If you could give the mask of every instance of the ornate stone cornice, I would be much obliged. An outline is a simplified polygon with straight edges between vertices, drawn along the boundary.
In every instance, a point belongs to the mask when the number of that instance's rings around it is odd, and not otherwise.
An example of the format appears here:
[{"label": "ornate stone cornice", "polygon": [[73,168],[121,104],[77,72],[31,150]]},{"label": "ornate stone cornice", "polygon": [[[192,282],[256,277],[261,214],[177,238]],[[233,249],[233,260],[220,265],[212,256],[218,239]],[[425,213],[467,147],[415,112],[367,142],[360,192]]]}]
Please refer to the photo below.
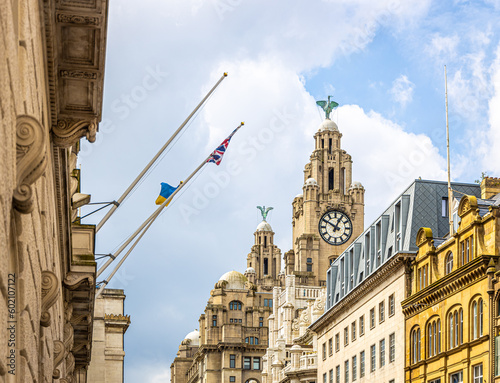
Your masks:
[{"label": "ornate stone cornice", "polygon": [[48,161],[47,152],[48,134],[42,125],[33,117],[25,115],[21,115],[17,117],[16,128],[16,184],[13,193],[13,202],[15,209],[22,213],[28,213],[32,211],[33,207],[33,196],[32,185],[44,172]]},{"label": "ornate stone cornice", "polygon": [[452,295],[483,279],[487,278],[487,270],[489,261],[494,256],[483,255],[478,257],[456,270],[423,289],[414,294],[402,302],[403,313],[407,319],[425,310]]}]

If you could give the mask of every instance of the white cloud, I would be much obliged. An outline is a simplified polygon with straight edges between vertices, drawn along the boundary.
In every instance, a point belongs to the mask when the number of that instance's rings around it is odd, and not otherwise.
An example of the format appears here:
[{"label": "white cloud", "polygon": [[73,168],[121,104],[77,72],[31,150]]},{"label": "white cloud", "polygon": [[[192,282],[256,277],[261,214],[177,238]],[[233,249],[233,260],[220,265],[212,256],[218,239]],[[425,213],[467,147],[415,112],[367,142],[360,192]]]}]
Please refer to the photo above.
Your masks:
[{"label": "white cloud", "polygon": [[399,193],[415,179],[421,177],[425,179],[446,180],[445,160],[441,156],[429,137],[423,134],[416,134],[407,132],[399,125],[372,111],[366,112],[357,105],[347,105],[339,108],[339,114],[342,122],[338,125],[343,134],[343,148],[353,156],[353,181],[362,181],[366,191],[365,198],[365,225],[370,224]]},{"label": "white cloud", "polygon": [[457,50],[460,39],[457,35],[445,36],[439,34],[435,34],[432,38],[430,44],[425,48],[427,52],[433,59],[437,59],[440,63],[444,63],[451,62],[457,57]]},{"label": "white cloud", "polygon": [[402,75],[392,82],[392,87],[389,91],[394,101],[400,104],[401,107],[404,108],[413,100],[413,92],[416,85],[410,81],[406,75]]},{"label": "white cloud", "polygon": [[491,70],[492,74],[491,81],[494,93],[488,103],[488,116],[489,130],[483,135],[481,135],[483,139],[482,151],[484,155],[484,160],[482,164],[483,168],[481,171],[491,172],[493,176],[500,177],[500,150],[497,149],[500,147],[500,44],[496,51],[496,58],[492,65]]}]

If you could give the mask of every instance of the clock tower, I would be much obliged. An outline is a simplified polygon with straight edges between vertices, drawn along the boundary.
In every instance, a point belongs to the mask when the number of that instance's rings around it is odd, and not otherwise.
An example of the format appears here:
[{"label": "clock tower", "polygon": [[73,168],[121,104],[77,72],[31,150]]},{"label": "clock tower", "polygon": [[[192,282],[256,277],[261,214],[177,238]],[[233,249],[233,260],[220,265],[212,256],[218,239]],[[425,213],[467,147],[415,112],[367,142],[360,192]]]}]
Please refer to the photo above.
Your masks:
[{"label": "clock tower", "polygon": [[[337,126],[328,116],[337,103],[318,102],[326,110],[326,118],[323,122],[314,136],[315,142],[315,148],[310,157],[310,162],[305,166],[303,191],[293,199],[293,249],[285,254],[285,261],[286,275],[295,274],[300,284],[320,286],[326,283],[326,273],[330,263],[346,249],[354,239],[362,233],[364,226],[364,189],[360,182],[352,182],[352,158],[341,146],[341,134]],[[329,103],[331,108],[325,108]]]}]

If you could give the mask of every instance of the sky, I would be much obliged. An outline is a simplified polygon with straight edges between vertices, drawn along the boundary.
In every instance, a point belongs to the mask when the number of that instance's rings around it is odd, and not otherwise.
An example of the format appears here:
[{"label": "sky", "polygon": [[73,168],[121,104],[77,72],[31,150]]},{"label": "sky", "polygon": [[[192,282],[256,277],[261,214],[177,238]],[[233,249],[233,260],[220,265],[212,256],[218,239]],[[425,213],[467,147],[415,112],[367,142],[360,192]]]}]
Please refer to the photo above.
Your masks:
[{"label": "sky", "polygon": [[[365,188],[365,226],[369,225],[415,178],[447,180],[444,64],[447,68],[451,165],[452,180],[473,183],[483,175],[500,176],[500,5],[500,1],[362,0],[301,1],[224,0],[110,1],[109,9],[103,113],[96,142],[91,144],[82,139],[79,160],[82,171],[82,192],[92,194],[92,203],[116,200],[224,73],[229,74],[136,189],[96,235],[96,253],[111,254],[155,209],[161,181],[174,185],[188,176],[242,120],[245,124],[232,140],[220,166],[209,164],[188,183],[149,230],[108,285],[126,291],[125,313],[131,316],[131,324],[125,335],[125,380],[158,383],[170,382],[169,368],[183,338],[197,326],[213,287],[221,275],[230,270],[244,272],[255,229],[262,219],[256,205],[274,207],[267,219],[275,233],[275,242],[283,253],[292,248],[291,204],[295,195],[302,193],[305,166],[314,147],[313,137],[325,115],[315,102],[331,96],[341,105],[331,114],[342,134],[342,147],[353,157],[353,181],[360,181]],[[103,210],[82,220],[86,224],[99,223]],[[83,214],[93,211],[90,206],[82,208]],[[101,279],[112,271],[111,265]]]}]

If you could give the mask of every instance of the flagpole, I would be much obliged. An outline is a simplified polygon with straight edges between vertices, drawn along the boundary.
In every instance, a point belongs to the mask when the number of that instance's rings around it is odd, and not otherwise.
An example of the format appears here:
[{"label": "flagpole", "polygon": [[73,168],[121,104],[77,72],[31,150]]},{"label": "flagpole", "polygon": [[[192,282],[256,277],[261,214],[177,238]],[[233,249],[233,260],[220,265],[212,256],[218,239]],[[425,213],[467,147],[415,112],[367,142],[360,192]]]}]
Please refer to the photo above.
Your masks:
[{"label": "flagpole", "polygon": [[[212,155],[212,152],[191,174],[184,182],[180,184],[178,188],[163,202],[161,206],[157,208],[155,212],[143,222],[143,223],[125,242],[106,262],[97,272],[97,277],[99,277],[105,270],[121,253],[132,241],[148,224],[156,219],[163,209],[173,198],[194,176],[201,168],[205,165]],[[244,125],[243,121],[235,130],[236,131]],[[149,225],[145,231],[149,230]]]},{"label": "flagpole", "polygon": [[153,158],[121,196],[103,218],[96,226],[96,234],[116,210],[119,206],[130,193],[146,173],[157,160],[170,144],[173,140],[180,132],[199,109],[205,102],[208,98],[215,90],[227,75],[226,71],[222,76],[186,119],[179,127]]},{"label": "flagpole", "polygon": [[453,213],[453,206],[452,208],[453,200],[453,192],[451,186],[450,161],[450,153],[449,134],[448,111],[448,106],[447,83],[447,72],[446,65],[444,65],[445,83],[445,94],[446,116],[446,129],[447,151],[447,166],[448,188],[448,205],[449,227],[449,232],[450,238],[454,234],[453,219],[452,215]]}]

